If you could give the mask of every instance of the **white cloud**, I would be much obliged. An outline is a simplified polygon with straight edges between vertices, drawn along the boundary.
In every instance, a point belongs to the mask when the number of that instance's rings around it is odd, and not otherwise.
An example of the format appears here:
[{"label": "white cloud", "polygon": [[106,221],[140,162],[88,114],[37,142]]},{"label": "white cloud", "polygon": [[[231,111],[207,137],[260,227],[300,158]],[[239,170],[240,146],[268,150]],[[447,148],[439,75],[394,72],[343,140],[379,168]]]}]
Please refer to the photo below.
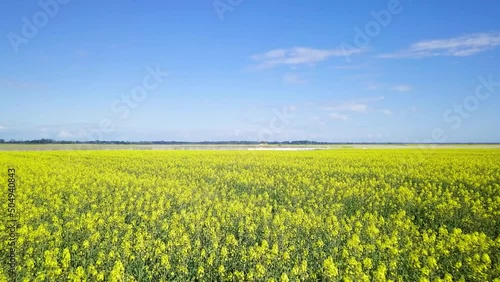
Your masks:
[{"label": "white cloud", "polygon": [[2,125],[0,125],[0,130],[4,130],[8,128]]},{"label": "white cloud", "polygon": [[365,89],[365,90],[372,91],[376,90],[380,88],[380,86],[375,84],[370,84],[366,86]]},{"label": "white cloud", "polygon": [[89,55],[89,51],[82,49],[76,49],[75,52],[78,57],[87,57]]},{"label": "white cloud", "polygon": [[57,136],[61,138],[73,138],[77,136],[77,135],[74,134],[66,130],[61,130],[58,134]]},{"label": "white cloud", "polygon": [[332,111],[329,115],[332,119],[339,120],[347,120],[350,118],[350,114],[358,114],[363,113],[363,114],[371,112],[382,112],[389,115],[393,113],[385,109],[385,112],[374,109],[372,109],[371,104],[378,101],[385,99],[382,95],[377,97],[363,98],[359,99],[355,99],[348,101],[343,102],[332,106],[322,107],[323,110]]},{"label": "white cloud", "polygon": [[0,78],[0,87],[2,88],[6,88],[18,90],[37,90],[46,89],[50,86],[44,83],[40,83],[35,81],[31,81],[20,79],[4,78]]},{"label": "white cloud", "polygon": [[418,58],[436,56],[451,56],[460,57],[473,55],[477,53],[483,52],[500,46],[500,33],[476,33],[452,38],[444,39],[426,40],[414,43],[408,49],[394,53],[382,54],[377,57],[384,58]]},{"label": "white cloud", "polygon": [[303,84],[307,82],[308,81],[303,80],[298,74],[294,73],[287,73],[283,76],[283,80],[285,83],[292,84]]},{"label": "white cloud", "polygon": [[358,101],[366,103],[380,101],[384,99],[384,96],[378,96],[376,97],[365,98],[357,99],[357,101]]},{"label": "white cloud", "polygon": [[312,65],[316,63],[324,61],[332,57],[339,57],[348,56],[363,52],[363,49],[318,49],[303,47],[294,47],[287,49],[279,49],[271,50],[265,53],[253,55],[251,59],[258,62],[257,68],[261,69],[266,68],[270,68],[282,65],[290,66],[290,67],[302,65]]},{"label": "white cloud", "polygon": [[391,88],[391,89],[395,91],[402,92],[407,92],[412,90],[414,88],[410,85],[396,85]]},{"label": "white cloud", "polygon": [[322,108],[325,110],[330,110],[338,112],[349,112],[364,113],[368,112],[369,106],[370,103],[384,99],[383,95],[378,97],[369,98],[357,99],[340,103],[337,105]]},{"label": "white cloud", "polygon": [[310,119],[314,124],[319,125],[326,125],[326,123],[321,117],[317,116],[311,116]]},{"label": "white cloud", "polygon": [[334,67],[335,69],[344,70],[356,70],[360,69],[365,68],[365,65],[354,65],[351,64],[347,65],[339,65]]},{"label": "white cloud", "polygon": [[348,120],[349,117],[347,115],[343,114],[341,114],[333,112],[334,113],[330,113],[329,115],[332,119],[339,120]]},{"label": "white cloud", "polygon": [[367,104],[359,103],[348,102],[335,106],[329,107],[325,107],[325,109],[330,110],[338,111],[342,111],[359,112],[357,113],[365,112],[368,110],[368,106]]},{"label": "white cloud", "polygon": [[383,109],[385,110],[380,110],[380,112],[387,116],[391,116],[393,114],[392,111],[391,111],[387,109]]},{"label": "white cloud", "polygon": [[85,128],[68,128],[64,129],[59,129],[57,132],[57,137],[61,138],[76,139],[81,139],[85,140],[91,137],[95,138],[98,136],[91,136],[91,129],[89,128],[83,129]]}]

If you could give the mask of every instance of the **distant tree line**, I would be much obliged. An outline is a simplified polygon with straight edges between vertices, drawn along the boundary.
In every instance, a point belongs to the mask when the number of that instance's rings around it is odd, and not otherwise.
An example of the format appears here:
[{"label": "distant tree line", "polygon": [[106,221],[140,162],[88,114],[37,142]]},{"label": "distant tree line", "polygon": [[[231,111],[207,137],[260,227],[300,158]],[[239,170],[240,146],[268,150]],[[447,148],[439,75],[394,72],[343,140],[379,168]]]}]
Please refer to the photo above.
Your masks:
[{"label": "distant tree line", "polygon": [[154,145],[158,144],[165,145],[197,145],[201,144],[214,145],[245,145],[268,144],[294,144],[333,144],[328,142],[321,142],[305,140],[293,141],[287,141],[279,142],[275,141],[271,142],[245,141],[203,141],[199,142],[181,141],[120,141],[116,140],[112,141],[101,141],[97,140],[93,141],[79,141],[57,140],[42,138],[43,139],[25,140],[16,140],[12,139],[8,141],[3,140],[5,139],[0,139],[0,143],[25,144],[113,144],[136,145]]},{"label": "distant tree line", "polygon": [[25,144],[112,144],[135,145],[205,145],[259,145],[263,145],[267,144],[272,145],[301,145],[324,144],[356,144],[354,143],[348,143],[342,142],[338,143],[313,141],[307,140],[285,141],[260,142],[258,141],[203,141],[199,142],[181,141],[120,141],[116,140],[112,141],[101,141],[97,140],[93,141],[79,141],[57,140],[42,138],[43,139],[25,140],[16,140],[12,139],[8,141],[0,138],[0,143]]},{"label": "distant tree line", "polygon": [[[0,143],[15,144],[103,144],[126,145],[260,145],[327,145],[345,145],[368,144],[385,144],[389,145],[402,144],[407,144],[409,143],[393,142],[323,142],[306,140],[284,141],[274,141],[270,142],[262,141],[206,141],[199,142],[179,141],[121,141],[117,140],[113,141],[101,141],[97,140],[93,141],[79,141],[57,140],[42,138],[43,139],[25,140],[16,140],[12,139],[8,141],[0,138]],[[461,143],[441,143],[444,144],[498,144],[496,143],[478,143],[465,142]]]}]

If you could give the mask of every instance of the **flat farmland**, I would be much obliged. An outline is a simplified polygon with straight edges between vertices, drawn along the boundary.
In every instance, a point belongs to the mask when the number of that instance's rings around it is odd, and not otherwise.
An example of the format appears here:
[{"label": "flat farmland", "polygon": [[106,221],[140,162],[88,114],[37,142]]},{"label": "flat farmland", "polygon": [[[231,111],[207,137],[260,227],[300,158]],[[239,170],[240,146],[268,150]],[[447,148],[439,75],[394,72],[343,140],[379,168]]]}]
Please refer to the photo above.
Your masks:
[{"label": "flat farmland", "polygon": [[[19,281],[499,281],[500,273],[500,149],[479,147],[430,149],[373,147],[378,150],[365,150],[356,146],[326,150],[296,151],[225,150],[80,150],[0,151],[1,181],[8,185],[8,168],[15,170],[16,188],[14,192],[16,231],[15,244],[16,274]],[[11,237],[5,219],[0,228],[1,267],[0,280],[6,281]],[[9,218],[9,200],[6,187],[1,196],[1,219]]]}]

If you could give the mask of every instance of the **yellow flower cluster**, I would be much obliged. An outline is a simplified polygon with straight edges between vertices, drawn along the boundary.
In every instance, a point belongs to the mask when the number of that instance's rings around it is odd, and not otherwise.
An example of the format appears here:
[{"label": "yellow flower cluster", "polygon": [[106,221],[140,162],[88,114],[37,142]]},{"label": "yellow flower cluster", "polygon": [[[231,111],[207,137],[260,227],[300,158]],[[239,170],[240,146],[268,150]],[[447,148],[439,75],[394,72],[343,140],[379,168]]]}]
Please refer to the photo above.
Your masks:
[{"label": "yellow flower cluster", "polygon": [[[492,149],[388,149],[366,150],[346,149],[340,150],[288,152],[280,151],[72,151],[50,152],[0,152],[0,167],[15,166],[19,181],[16,197],[19,220],[17,244],[17,281],[357,281],[500,281],[500,151]],[[0,269],[0,281],[7,280],[8,265],[3,260]],[[0,227],[0,238],[7,238],[7,231],[3,223]],[[7,249],[7,239],[1,239],[0,251]],[[7,211],[7,201],[4,197],[0,204]]]}]

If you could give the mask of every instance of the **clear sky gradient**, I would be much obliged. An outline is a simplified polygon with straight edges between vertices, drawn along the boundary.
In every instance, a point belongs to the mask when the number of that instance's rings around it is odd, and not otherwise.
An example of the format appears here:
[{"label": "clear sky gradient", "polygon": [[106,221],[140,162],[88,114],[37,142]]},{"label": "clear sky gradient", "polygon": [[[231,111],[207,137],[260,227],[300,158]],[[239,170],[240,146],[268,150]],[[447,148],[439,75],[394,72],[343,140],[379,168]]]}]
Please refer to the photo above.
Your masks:
[{"label": "clear sky gradient", "polygon": [[247,140],[260,141],[305,140],[348,142],[500,142],[499,110],[500,106],[500,1],[420,1],[414,0],[338,1],[188,0],[179,1],[127,0],[120,1],[70,0],[10,1],[3,1],[0,11],[0,90],[1,96],[0,137],[7,140],[49,138],[61,140],[176,140],[190,141]]}]

